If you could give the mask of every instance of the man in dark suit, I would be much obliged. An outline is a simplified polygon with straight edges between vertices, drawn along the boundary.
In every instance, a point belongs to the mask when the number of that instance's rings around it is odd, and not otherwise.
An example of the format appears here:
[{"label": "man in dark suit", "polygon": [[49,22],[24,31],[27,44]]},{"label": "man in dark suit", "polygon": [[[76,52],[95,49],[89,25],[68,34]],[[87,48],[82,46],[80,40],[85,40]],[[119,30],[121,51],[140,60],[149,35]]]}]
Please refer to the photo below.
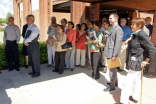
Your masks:
[{"label": "man in dark suit", "polygon": [[[120,53],[121,46],[122,44],[123,32],[122,28],[118,25],[118,20],[119,16],[115,13],[111,13],[113,14],[110,14],[109,19],[110,24],[112,25],[112,29],[110,35],[108,36],[105,50],[105,57],[108,59],[112,59],[112,61],[116,61],[116,58],[119,57]],[[103,90],[106,91],[111,91],[115,90],[115,86],[117,86],[117,68],[113,68],[111,69],[110,70],[110,84],[109,84],[110,86]]]}]

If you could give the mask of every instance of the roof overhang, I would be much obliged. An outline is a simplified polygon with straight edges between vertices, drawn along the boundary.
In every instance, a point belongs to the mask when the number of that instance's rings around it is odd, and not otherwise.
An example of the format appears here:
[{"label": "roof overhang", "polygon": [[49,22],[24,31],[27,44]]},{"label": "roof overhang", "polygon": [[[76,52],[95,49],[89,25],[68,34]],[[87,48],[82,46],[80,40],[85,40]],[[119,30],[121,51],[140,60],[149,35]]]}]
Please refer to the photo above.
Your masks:
[{"label": "roof overhang", "polygon": [[73,1],[85,2],[92,3],[100,3],[100,5],[104,5],[102,7],[106,9],[105,7],[113,8],[116,7],[116,9],[120,8],[118,9],[122,8],[122,10],[126,9],[127,10],[132,10],[145,11],[149,11],[156,10],[156,2],[155,2],[152,0],[70,0]]},{"label": "roof overhang", "polygon": [[65,2],[59,4],[53,5],[53,12],[61,12],[70,13],[70,6],[71,2],[69,1]]}]

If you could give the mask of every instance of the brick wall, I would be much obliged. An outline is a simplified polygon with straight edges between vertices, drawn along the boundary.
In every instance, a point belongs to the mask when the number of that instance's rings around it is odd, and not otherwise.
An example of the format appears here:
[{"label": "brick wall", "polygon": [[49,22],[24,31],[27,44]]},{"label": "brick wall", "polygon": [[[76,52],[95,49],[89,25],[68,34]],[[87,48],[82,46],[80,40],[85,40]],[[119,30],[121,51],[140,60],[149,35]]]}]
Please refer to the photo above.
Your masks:
[{"label": "brick wall", "polygon": [[[23,19],[25,19],[27,15],[32,13],[31,0],[23,0]],[[22,24],[25,24],[27,22],[25,21],[24,20]]]},{"label": "brick wall", "polygon": [[47,27],[49,26],[50,22],[50,18],[52,14],[52,8],[51,10],[52,6],[52,1],[50,0],[39,0],[39,8],[40,8],[39,12],[40,24],[39,29],[40,27],[40,39],[41,41],[45,41],[47,38],[48,37],[47,32]]},{"label": "brick wall", "polygon": [[14,23],[20,27],[20,8],[18,3],[17,0],[13,0],[13,4],[14,8],[13,6],[14,12]]},{"label": "brick wall", "polygon": [[89,16],[91,21],[101,20],[100,19],[100,4],[98,3],[94,3],[96,4],[91,4],[90,7],[90,16]]},{"label": "brick wall", "polygon": [[61,24],[61,20],[62,18],[66,18],[68,22],[69,21],[71,20],[70,16],[71,18],[70,13],[66,13],[56,12],[51,13],[54,15],[52,16],[55,16],[57,20],[57,24]]},{"label": "brick wall", "polygon": [[85,22],[85,3],[81,2],[73,1],[71,1],[71,9],[70,7],[71,13],[71,21],[73,21],[75,25],[80,23]]}]

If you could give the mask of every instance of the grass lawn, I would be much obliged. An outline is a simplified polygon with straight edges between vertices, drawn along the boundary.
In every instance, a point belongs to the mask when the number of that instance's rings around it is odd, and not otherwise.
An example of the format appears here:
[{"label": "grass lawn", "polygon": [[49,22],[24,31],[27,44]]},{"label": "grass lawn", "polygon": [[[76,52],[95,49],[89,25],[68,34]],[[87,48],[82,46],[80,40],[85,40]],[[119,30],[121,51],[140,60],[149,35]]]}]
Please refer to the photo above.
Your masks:
[{"label": "grass lawn", "polygon": [[[2,42],[3,44],[3,38],[4,32],[0,32],[0,44]],[[23,43],[23,39],[21,35],[20,43]]]}]

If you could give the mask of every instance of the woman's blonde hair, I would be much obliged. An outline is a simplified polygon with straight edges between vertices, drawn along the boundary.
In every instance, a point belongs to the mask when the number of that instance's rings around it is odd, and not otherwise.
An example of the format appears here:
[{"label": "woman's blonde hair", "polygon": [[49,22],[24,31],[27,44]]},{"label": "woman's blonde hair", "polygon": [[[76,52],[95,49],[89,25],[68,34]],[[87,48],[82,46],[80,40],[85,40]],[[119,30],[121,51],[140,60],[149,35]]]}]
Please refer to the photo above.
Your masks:
[{"label": "woman's blonde hair", "polygon": [[137,27],[140,27],[141,30],[143,28],[145,24],[143,19],[141,18],[135,18],[132,20],[132,24],[136,24]]}]

